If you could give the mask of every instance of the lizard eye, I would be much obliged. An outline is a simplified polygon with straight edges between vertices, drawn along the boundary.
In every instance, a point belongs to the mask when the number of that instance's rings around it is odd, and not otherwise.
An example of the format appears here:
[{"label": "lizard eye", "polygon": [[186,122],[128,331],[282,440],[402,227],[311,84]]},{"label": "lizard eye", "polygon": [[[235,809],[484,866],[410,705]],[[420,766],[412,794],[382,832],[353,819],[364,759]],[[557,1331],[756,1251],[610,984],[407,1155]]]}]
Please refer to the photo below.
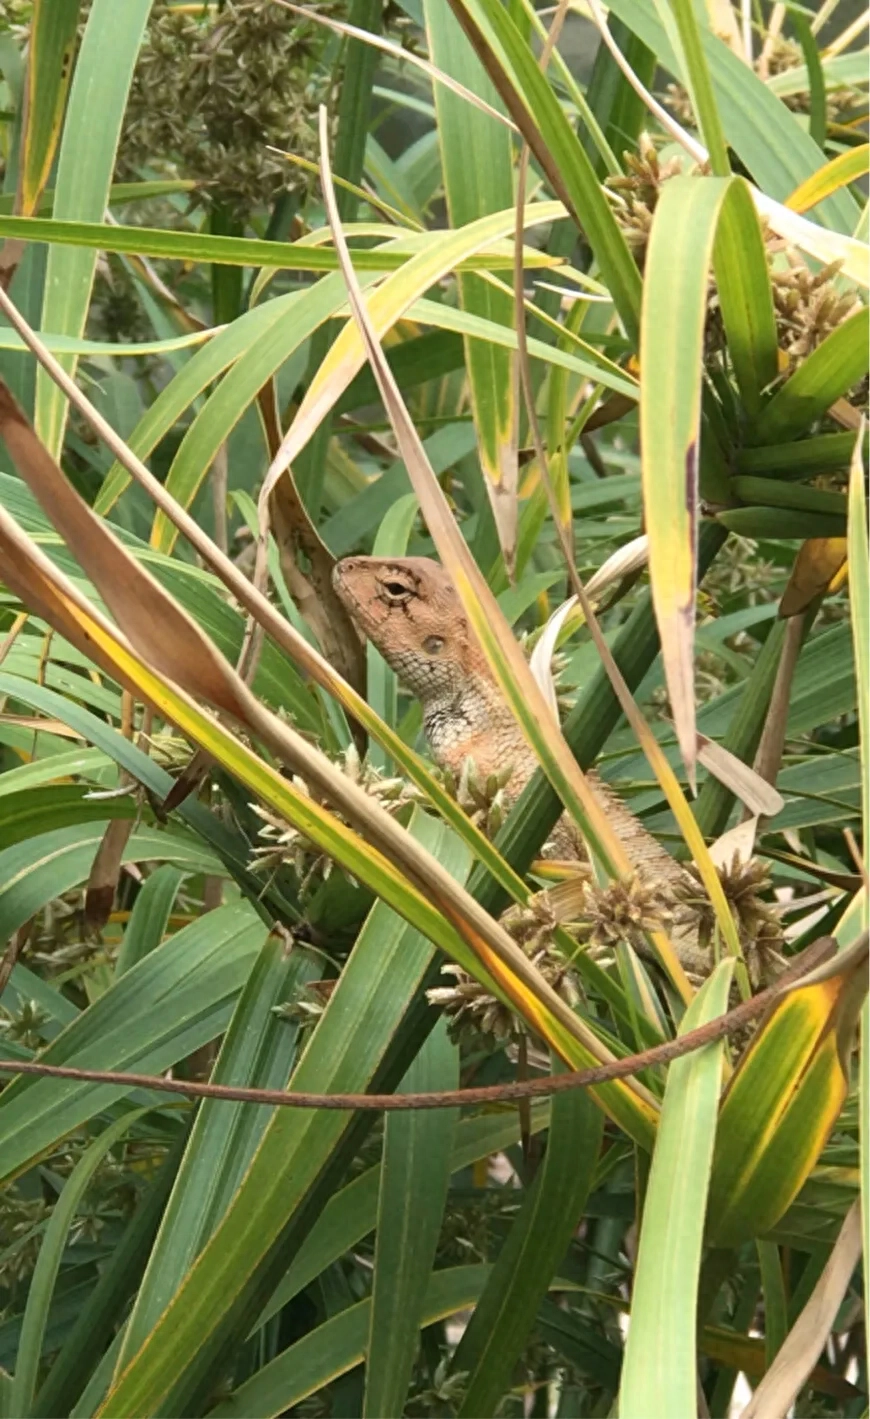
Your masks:
[{"label": "lizard eye", "polygon": [[380,589],[382,597],[389,605],[402,605],[408,602],[414,595],[414,590],[404,582],[396,578],[380,580]]},{"label": "lizard eye", "polygon": [[444,645],[444,639],[436,635],[433,635],[426,638],[423,642],[423,649],[428,653],[434,655],[439,653]]}]

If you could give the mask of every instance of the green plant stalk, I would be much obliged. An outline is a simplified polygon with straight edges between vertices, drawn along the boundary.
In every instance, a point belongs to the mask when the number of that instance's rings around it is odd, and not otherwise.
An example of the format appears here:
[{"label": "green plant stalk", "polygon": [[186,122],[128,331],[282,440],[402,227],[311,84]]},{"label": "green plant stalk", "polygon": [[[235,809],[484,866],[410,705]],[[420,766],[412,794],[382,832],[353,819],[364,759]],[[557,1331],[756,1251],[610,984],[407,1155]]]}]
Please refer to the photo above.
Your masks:
[{"label": "green plant stalk", "polygon": [[725,527],[743,537],[790,541],[800,539],[846,536],[845,510],[842,515],[783,507],[756,506],[729,509],[718,514],[717,520]]},{"label": "green plant stalk", "polygon": [[748,475],[739,475],[731,481],[731,488],[744,503],[768,507],[801,510],[806,512],[846,516],[847,500],[845,494],[827,491],[806,485]]},{"label": "green plant stalk", "polygon": [[[366,140],[370,126],[372,88],[380,54],[373,46],[356,39],[347,39],[338,113],[338,120],[333,161],[335,174],[358,187],[363,177]],[[319,513],[326,470],[327,452],[332,434],[333,416],[328,412],[297,460],[294,471],[302,500],[315,519]],[[383,0],[353,0],[347,19],[352,25],[376,34],[381,32],[383,16]],[[340,326],[331,320],[317,330],[311,338],[307,375],[309,383],[323,362]],[[342,222],[354,221],[359,203],[356,195],[346,187],[338,186],[336,198]]]},{"label": "green plant stalk", "polygon": [[825,78],[817,44],[808,17],[795,6],[790,13],[791,24],[803,52],[809,82],[810,108],[809,133],[820,148],[824,149],[827,133],[827,102]]},{"label": "green plant stalk", "polygon": [[[587,94],[588,104],[603,129],[607,144],[618,154],[633,150],[640,132],[648,120],[646,107],[619,69],[606,45],[601,44],[597,51]],[[656,55],[618,18],[611,13],[607,22],[616,43],[627,59],[633,71],[648,89],[652,84],[657,66]],[[606,167],[589,133],[581,132],[581,140],[600,177],[606,176]]]},{"label": "green plant stalk", "polygon": [[[750,763],[759,744],[776,678],[785,635],[785,623],[779,620],[771,629],[755,661],[728,729],[721,742],[723,747],[745,762]],[[715,839],[725,830],[735,799],[733,792],[713,775],[709,775],[700,790],[695,805],[695,816],[701,830],[708,839]]]},{"label": "green plant stalk", "polygon": [[684,77],[691,95],[696,118],[704,143],[708,150],[711,169],[714,175],[722,177],[730,176],[731,170],[726,143],[706,57],[702,44],[697,10],[692,0],[671,0],[684,61]]}]

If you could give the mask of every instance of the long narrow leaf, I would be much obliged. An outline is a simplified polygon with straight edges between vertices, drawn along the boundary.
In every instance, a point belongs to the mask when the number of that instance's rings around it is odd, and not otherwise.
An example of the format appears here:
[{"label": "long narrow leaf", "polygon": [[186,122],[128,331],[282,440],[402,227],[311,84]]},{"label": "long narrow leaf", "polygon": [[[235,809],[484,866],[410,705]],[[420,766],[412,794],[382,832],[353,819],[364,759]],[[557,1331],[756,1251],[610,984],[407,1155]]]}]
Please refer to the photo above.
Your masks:
[{"label": "long narrow leaf", "polygon": [[[113,0],[93,0],[75,70],[59,156],[54,205],[55,220],[101,221],[110,191],[118,141],[133,69],[151,7],[151,0],[128,0],[120,11]],[[53,248],[47,261],[41,326],[60,334],[80,336],[84,329],[96,264],[96,251]],[[53,382],[37,371],[36,425],[54,455],[60,452],[66,420],[66,404]],[[73,372],[77,361],[68,356],[64,367]]]},{"label": "long narrow leaf", "polygon": [[[654,1152],[643,1215],[619,1405],[620,1419],[696,1419],[696,1311],[703,1232],[724,1057],[721,1041],[675,1061],[669,1068],[660,1129]],[[696,997],[681,1023],[683,1032],[719,1016],[726,1009],[733,968],[730,962],[722,962]]]}]

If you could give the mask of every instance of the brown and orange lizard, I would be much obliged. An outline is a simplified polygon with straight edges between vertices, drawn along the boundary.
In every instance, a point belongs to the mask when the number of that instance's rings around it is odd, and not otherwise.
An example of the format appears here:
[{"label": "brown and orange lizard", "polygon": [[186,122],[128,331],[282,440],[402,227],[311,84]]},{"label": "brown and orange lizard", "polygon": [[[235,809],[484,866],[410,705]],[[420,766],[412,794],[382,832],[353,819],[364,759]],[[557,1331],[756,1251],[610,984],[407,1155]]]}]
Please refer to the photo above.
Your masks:
[{"label": "brown and orange lizard", "polygon": [[[424,731],[436,763],[458,777],[467,759],[472,759],[481,780],[511,772],[504,792],[508,803],[516,798],[537,768],[537,762],[494,679],[449,576],[437,562],[424,557],[382,558],[359,556],[340,560],[333,572],[334,587],[362,633],[372,641],[403,684],[421,702]],[[676,889],[677,894],[697,893],[697,884],[595,773],[587,778],[642,880]],[[683,910],[671,938],[685,968],[693,975],[707,974],[710,955],[699,943],[697,918]],[[551,837],[550,847],[560,857],[582,859],[586,854],[578,831],[564,816]]]}]

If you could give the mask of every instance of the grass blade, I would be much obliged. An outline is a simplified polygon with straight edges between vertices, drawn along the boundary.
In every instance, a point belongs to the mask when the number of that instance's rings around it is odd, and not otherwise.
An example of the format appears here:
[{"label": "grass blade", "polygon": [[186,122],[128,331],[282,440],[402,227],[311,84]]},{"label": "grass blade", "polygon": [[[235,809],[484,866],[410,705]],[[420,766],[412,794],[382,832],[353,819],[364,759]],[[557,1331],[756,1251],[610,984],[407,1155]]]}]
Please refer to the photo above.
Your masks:
[{"label": "grass blade", "polygon": [[[165,259],[319,273],[336,270],[339,265],[334,250],[302,239],[295,243],[135,226],[110,225],[95,221],[54,218],[29,218],[0,214],[0,235],[67,248],[82,248]],[[355,250],[355,259],[360,270],[393,271],[404,265],[409,253],[438,244],[433,238],[444,239],[441,232],[414,233],[378,247]],[[488,252],[485,244],[461,263],[469,269],[512,271],[513,257],[510,249],[501,245]],[[560,262],[545,254],[531,250],[524,254],[524,263],[531,268],[549,269]]]},{"label": "grass blade", "polygon": [[602,1119],[583,1090],[554,1097],[545,1157],[512,1226],[454,1356],[452,1369],[469,1373],[460,1415],[471,1416],[496,1413],[500,1400],[509,1387],[512,1371],[532,1328],[541,1303],[583,1215],[597,1165],[602,1136]]},{"label": "grass blade", "polygon": [[865,873],[870,869],[870,555],[868,549],[867,511],[864,490],[864,463],[862,452],[864,430],[862,426],[852,457],[849,486],[848,556],[851,620],[858,694],[858,711],[862,793],[862,820],[864,827],[864,855]]},{"label": "grass blade", "polygon": [[[434,92],[447,207],[451,226],[458,228],[481,216],[509,208],[513,200],[512,144],[509,129],[478,109],[474,109],[448,89],[438,86]],[[506,562],[513,564],[517,529],[517,393],[513,357],[505,350],[465,337],[465,360],[482,470]],[[438,66],[497,109],[500,100],[448,5],[441,0],[427,0],[424,9],[430,54]],[[511,328],[514,317],[512,294],[494,289],[479,277],[469,273],[458,278],[461,309]]]},{"label": "grass blade", "polygon": [[[113,0],[93,0],[75,69],[59,155],[54,205],[55,219],[101,221],[108,201],[122,120],[134,66],[151,7],[151,0],[130,0],[119,10]],[[59,334],[82,336],[88,310],[96,262],[95,250],[51,249],[46,270],[41,327]],[[48,448],[57,456],[63,443],[67,406],[59,391],[41,370],[37,372],[35,423]],[[76,369],[75,357],[67,357],[63,364],[70,373]]]},{"label": "grass blade", "polygon": [[[717,231],[728,203],[730,208],[716,266],[725,275],[723,313],[742,385],[756,401],[776,347],[771,345],[772,308],[756,218],[750,212],[739,180],[684,178],[666,183],[656,210],[647,254],[641,339],[641,416],[642,476],[650,555],[650,577],[668,689],[683,760],[693,783],[696,755],[693,648],[694,638],[699,452],[704,329],[708,280]],[[767,282],[766,304],[755,309],[762,282]],[[741,277],[738,247],[746,271]],[[746,246],[736,236],[745,230]]]},{"label": "grass blade", "polygon": [[[42,1056],[45,1062],[113,1071],[131,1068],[161,1072],[217,1036],[224,1029],[231,1009],[268,930],[246,905],[221,908],[181,930],[126,975],[68,1025],[50,1044]],[[0,1128],[4,1180],[15,1176],[51,1147],[56,1141],[125,1096],[124,1087],[22,1075],[7,1086],[0,1102]]]},{"label": "grass blade", "polygon": [[[643,1214],[619,1404],[620,1419],[695,1419],[697,1412],[696,1343],[698,1276],[725,1048],[720,1041],[670,1064],[658,1138],[652,1162]],[[693,1001],[682,1022],[681,1034],[721,1015],[727,1007],[733,967],[730,961],[721,962]]]},{"label": "grass blade", "polygon": [[[317,1188],[334,1158],[341,1165],[343,1145],[357,1145],[358,1128],[352,1115],[314,1110],[278,1109],[270,1123],[224,1217],[179,1288],[165,1302],[159,1319],[121,1372],[100,1412],[101,1417],[191,1412],[186,1407],[201,1389],[210,1390],[209,1377],[224,1366],[227,1344],[241,1342],[286,1267],[286,1262],[311,1224],[315,1198],[321,1207],[327,1194]],[[332,1091],[371,1088],[389,1061],[391,1045],[423,981],[433,956],[432,945],[381,902],[370,914],[291,1081],[290,1088]],[[465,850],[435,821],[417,813],[410,828],[417,840],[437,853],[445,868],[464,878],[468,861]]]},{"label": "grass blade", "polygon": [[801,364],[776,393],[759,418],[754,432],[753,443],[764,445],[796,438],[827,412],[830,406],[863,378],[868,368],[868,337],[870,333],[870,314],[865,306],[834,329]]},{"label": "grass blade", "polygon": [[108,1126],[88,1147],[69,1176],[53,1210],[45,1232],[28,1294],[10,1399],[10,1413],[26,1417],[32,1410],[50,1305],[68,1236],[77,1208],[97,1168],[111,1148],[123,1137],[132,1124],[144,1117],[148,1108],[128,1113]]},{"label": "grass blade", "polygon": [[729,176],[731,171],[729,159],[705,52],[701,40],[701,24],[698,13],[691,0],[665,0],[660,9],[661,16],[672,10],[681,50],[683,75],[691,97],[699,130],[707,149],[713,174],[722,177]]},{"label": "grass blade", "polygon": [[[701,36],[726,140],[767,198],[783,203],[794,189],[825,163],[824,154],[791,113],[753,71],[706,27]],[[658,55],[659,63],[679,79],[679,67],[669,38],[656,13],[653,0],[612,0],[609,8]],[[829,198],[816,215],[823,226],[839,233],[852,233],[859,217],[859,208],[849,194],[842,191]]]},{"label": "grass blade", "polygon": [[[118,1363],[122,1367],[136,1352],[158,1320],[169,1296],[173,1296],[225,1215],[275,1111],[205,1099],[198,1113],[127,1327]],[[307,982],[322,974],[323,963],[319,956],[295,945],[289,956],[282,938],[275,934],[265,940],[240,996],[211,1076],[211,1082],[283,1089],[295,1064],[300,1026],[275,1017],[274,1008],[293,996]]]},{"label": "grass blade", "polygon": [[[342,1311],[277,1356],[210,1412],[210,1419],[234,1419],[241,1413],[248,1419],[269,1419],[282,1414],[360,1363],[364,1357],[369,1330],[371,1301],[365,1300]],[[432,1274],[423,1309],[422,1326],[430,1325],[475,1303],[490,1269],[483,1264],[445,1269]]]},{"label": "grass blade", "polygon": [[870,144],[863,144],[840,153],[797,187],[784,204],[799,214],[808,211],[827,196],[844,186],[857,181],[866,175],[870,166]]},{"label": "grass blade", "polygon": [[[428,1285],[436,1251],[448,1189],[450,1150],[459,1111],[446,1109],[424,1113],[392,1114],[386,1122],[378,1211],[363,1417],[373,1419],[403,1412],[412,1375]],[[401,1084],[400,1092],[458,1088],[459,1053],[448,1037],[443,1017],[429,1036]],[[592,1105],[597,1118],[603,1117]]]},{"label": "grass blade", "polygon": [[36,0],[31,27],[24,98],[24,114],[18,182],[17,209],[20,215],[29,217],[36,211],[51,170],[63,121],[64,110],[72,76],[80,6],[79,0]]},{"label": "grass blade", "polygon": [[451,7],[550,184],[589,239],[602,274],[630,340],[634,340],[638,333],[641,284],[639,272],[602,190],[593,167],[546,77],[540,71],[535,54],[507,11],[497,0],[449,0]]},{"label": "grass blade", "polygon": [[848,1061],[858,1014],[866,992],[866,953],[843,959],[842,970],[786,994],[754,1038],[730,1082],[721,1111],[710,1191],[709,1238],[714,1246],[733,1246],[771,1229],[792,1202],[811,1171],[837,1119],[848,1092]]}]

